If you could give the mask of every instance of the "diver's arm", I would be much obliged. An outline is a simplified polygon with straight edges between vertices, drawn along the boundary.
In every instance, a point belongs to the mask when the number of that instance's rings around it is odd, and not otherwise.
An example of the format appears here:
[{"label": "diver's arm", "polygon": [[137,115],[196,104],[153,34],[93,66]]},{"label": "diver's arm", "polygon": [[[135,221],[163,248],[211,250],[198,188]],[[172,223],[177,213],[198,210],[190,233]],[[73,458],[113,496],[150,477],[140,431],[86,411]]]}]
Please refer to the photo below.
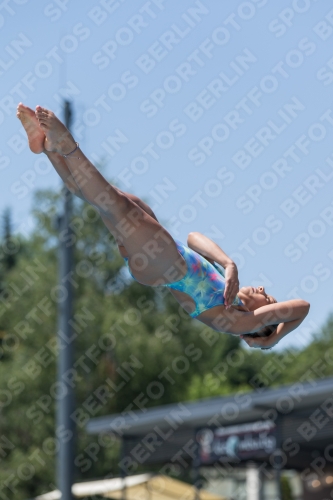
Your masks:
[{"label": "diver's arm", "polygon": [[[261,307],[253,311],[249,312],[238,313],[237,321],[233,325],[231,333],[241,335],[244,340],[252,347],[271,347],[276,344],[279,340],[299,326],[307,315],[310,307],[309,303],[301,299],[295,299],[287,301],[271,304]],[[273,325],[278,324],[276,330],[268,337],[261,337],[255,338],[247,337],[245,333],[255,333],[263,327],[269,325]]]},{"label": "diver's arm", "polygon": [[215,242],[209,238],[198,232],[192,232],[188,234],[187,243],[190,248],[204,256],[207,260],[211,260],[221,265],[225,269],[229,266],[236,266],[235,264]]},{"label": "diver's arm", "polygon": [[219,263],[225,270],[225,283],[224,300],[226,308],[230,307],[234,300],[239,289],[238,270],[236,265],[215,242],[198,232],[191,232],[188,236],[187,243],[190,248],[203,256],[209,261]]},{"label": "diver's arm", "polygon": [[262,348],[267,349],[274,347],[279,341],[289,333],[297,328],[303,321],[307,314],[306,312],[297,319],[288,322],[280,323],[274,331],[267,337],[262,337],[252,338],[246,335],[239,336],[251,347],[258,347]]}]

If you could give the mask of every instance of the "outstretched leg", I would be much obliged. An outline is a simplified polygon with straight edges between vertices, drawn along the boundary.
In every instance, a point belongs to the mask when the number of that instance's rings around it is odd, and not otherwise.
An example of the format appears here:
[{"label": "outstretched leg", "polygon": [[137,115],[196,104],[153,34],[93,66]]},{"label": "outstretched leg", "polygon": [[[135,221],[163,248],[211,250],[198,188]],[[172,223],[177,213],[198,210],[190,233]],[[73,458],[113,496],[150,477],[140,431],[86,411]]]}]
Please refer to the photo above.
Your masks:
[{"label": "outstretched leg", "polygon": [[[65,160],[61,154],[54,152],[44,150],[44,142],[46,137],[44,132],[40,126],[34,111],[20,102],[17,109],[17,115],[26,131],[30,148],[34,153],[38,154],[42,152],[45,153],[55,169],[69,190],[75,195],[86,201],[73,178],[65,161]],[[149,206],[138,197],[130,193],[124,192],[117,188],[119,192],[125,195],[144,210],[150,216],[157,220],[156,216]]]},{"label": "outstretched leg", "polygon": [[186,266],[185,262],[178,252],[175,242],[167,231],[150,215],[135,202],[108,182],[85,156],[79,147],[72,153],[76,147],[76,143],[70,133],[52,112],[37,105],[36,116],[45,136],[44,147],[47,154],[69,155],[63,159],[75,182],[85,199],[99,210],[108,227],[117,240],[122,242],[128,255],[131,271],[138,281],[148,285],[168,283],[181,279],[186,274]]}]

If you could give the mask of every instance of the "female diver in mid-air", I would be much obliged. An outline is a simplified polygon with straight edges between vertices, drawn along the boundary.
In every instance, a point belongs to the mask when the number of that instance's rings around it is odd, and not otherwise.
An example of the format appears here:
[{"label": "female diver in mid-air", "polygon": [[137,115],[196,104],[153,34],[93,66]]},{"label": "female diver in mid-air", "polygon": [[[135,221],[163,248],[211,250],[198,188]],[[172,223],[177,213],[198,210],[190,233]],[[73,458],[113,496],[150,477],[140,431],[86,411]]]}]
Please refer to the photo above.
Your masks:
[{"label": "female diver in mid-air", "polygon": [[[266,294],[264,287],[244,287],[239,290],[237,267],[227,255],[210,239],[199,233],[189,233],[187,246],[173,239],[166,229],[161,226],[152,210],[141,200],[133,195],[125,193],[108,182],[83,153],[67,129],[52,112],[38,105],[34,111],[20,103],[17,109],[17,115],[27,133],[30,149],[35,153],[45,153],[58,173],[72,193],[94,206],[98,211],[105,225],[115,238],[122,256],[126,260],[133,278],[142,284],[150,286],[166,286],[189,315],[217,331],[240,336],[249,346],[267,349],[275,345],[282,338],[301,324],[309,310],[309,303],[300,299],[296,299],[278,303],[274,298]],[[222,271],[216,264],[221,265],[225,271],[225,278]]]}]

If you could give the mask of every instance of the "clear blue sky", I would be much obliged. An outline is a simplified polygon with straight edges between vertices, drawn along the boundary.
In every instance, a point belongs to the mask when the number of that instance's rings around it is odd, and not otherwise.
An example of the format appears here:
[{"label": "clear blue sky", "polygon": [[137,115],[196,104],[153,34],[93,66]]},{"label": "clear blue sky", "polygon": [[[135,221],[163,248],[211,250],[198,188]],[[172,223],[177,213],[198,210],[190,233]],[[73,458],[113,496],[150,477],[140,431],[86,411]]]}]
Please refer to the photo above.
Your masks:
[{"label": "clear blue sky", "polygon": [[[61,97],[71,97],[75,112],[74,135],[90,158],[104,163],[103,174],[119,186],[147,199],[175,237],[185,240],[189,231],[200,231],[214,238],[239,264],[241,284],[264,285],[279,301],[298,296],[311,302],[311,311],[304,325],[312,332],[318,330],[332,310],[333,235],[333,101],[333,9],[329,0],[219,2],[210,0],[173,2],[166,0],[128,1],[102,0],[98,1],[60,0],[40,3],[27,0],[9,0],[1,4],[0,15],[1,44],[0,55],[1,96],[0,103],[0,166],[2,177],[0,208],[12,207],[16,232],[29,231],[32,196],[36,189],[61,186],[57,175],[41,156],[32,156],[15,115],[15,108],[19,100],[30,106],[43,105],[61,113]],[[281,347],[308,342],[310,333],[300,329],[281,342]]]}]

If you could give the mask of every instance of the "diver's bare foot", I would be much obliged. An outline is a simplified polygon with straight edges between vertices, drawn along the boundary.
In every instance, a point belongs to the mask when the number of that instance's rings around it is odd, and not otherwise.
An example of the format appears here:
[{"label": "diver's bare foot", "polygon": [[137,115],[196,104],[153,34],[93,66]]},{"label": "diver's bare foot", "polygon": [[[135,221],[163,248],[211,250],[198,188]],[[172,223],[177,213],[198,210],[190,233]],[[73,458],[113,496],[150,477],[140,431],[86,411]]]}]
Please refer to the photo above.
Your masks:
[{"label": "diver's bare foot", "polygon": [[32,152],[38,154],[44,151],[44,145],[45,135],[43,131],[40,127],[37,119],[33,110],[19,102],[16,115],[20,120],[27,134],[28,138],[29,146]]},{"label": "diver's bare foot", "polygon": [[62,154],[68,154],[75,148],[76,144],[72,136],[68,130],[55,115],[52,111],[46,109],[36,105],[36,117],[46,137],[45,139],[44,146],[45,150],[51,152],[56,152]]}]

